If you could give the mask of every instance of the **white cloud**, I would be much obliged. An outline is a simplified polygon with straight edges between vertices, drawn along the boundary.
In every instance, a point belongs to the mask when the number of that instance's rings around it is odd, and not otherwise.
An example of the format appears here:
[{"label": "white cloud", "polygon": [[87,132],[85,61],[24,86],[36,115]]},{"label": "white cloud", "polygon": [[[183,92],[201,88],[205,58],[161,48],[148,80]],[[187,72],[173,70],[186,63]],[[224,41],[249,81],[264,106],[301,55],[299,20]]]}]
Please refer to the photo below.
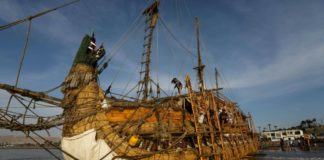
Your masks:
[{"label": "white cloud", "polygon": [[20,17],[22,13],[21,10],[22,10],[20,6],[16,5],[15,3],[11,3],[8,1],[0,1],[0,19],[6,22],[9,22],[17,20],[19,18],[23,18],[21,17]]},{"label": "white cloud", "polygon": [[36,28],[36,29],[53,40],[60,42],[66,46],[76,45],[79,43],[80,35],[82,35],[79,27],[72,23],[65,15],[60,12],[55,12],[50,14],[46,15],[43,20],[33,26]]},{"label": "white cloud", "polygon": [[255,63],[255,59],[249,60],[243,59],[243,61],[249,62],[247,67],[239,74],[233,75],[229,75],[229,82],[233,88],[246,90],[243,92],[251,95],[251,91],[255,91],[254,96],[258,95],[258,97],[261,95],[275,96],[277,94],[282,94],[300,91],[310,88],[324,85],[324,54],[323,39],[324,31],[308,31],[301,33],[296,33],[295,35],[284,37],[279,41],[280,47],[276,56],[271,62],[260,67]]}]

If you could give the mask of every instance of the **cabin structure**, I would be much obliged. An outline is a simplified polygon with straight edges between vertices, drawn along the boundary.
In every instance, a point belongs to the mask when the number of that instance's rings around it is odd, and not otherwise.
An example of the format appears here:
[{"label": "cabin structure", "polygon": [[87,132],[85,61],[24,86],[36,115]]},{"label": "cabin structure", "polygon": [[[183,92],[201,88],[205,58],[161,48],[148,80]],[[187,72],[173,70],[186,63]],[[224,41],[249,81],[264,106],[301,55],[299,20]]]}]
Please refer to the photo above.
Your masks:
[{"label": "cabin structure", "polygon": [[298,129],[290,129],[292,130],[269,131],[265,131],[261,133],[261,138],[267,140],[274,141],[272,142],[280,141],[281,137],[282,138],[285,140],[294,140],[303,137],[304,135],[303,131]]}]

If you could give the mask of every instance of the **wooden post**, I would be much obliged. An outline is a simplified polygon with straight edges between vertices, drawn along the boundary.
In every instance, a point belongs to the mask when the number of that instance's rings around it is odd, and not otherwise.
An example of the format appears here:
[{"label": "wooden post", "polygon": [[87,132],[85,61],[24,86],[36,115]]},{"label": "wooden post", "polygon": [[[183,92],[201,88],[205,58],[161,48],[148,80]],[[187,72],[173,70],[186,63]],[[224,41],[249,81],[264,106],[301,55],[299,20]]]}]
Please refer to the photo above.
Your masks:
[{"label": "wooden post", "polygon": [[190,78],[187,74],[185,79],[186,83],[186,88],[187,86],[189,96],[191,103],[194,119],[195,131],[196,131],[198,147],[200,160],[204,160],[204,158],[202,156],[203,153],[201,140],[202,138],[200,131],[201,132],[200,128],[199,123],[197,120],[198,116],[198,110],[197,105],[196,103],[197,99],[192,89]]},{"label": "wooden post", "polygon": [[196,68],[197,72],[198,83],[200,91],[203,91],[205,87],[203,76],[204,76],[204,71],[203,73],[205,65],[202,64],[200,49],[200,45],[199,32],[199,18],[197,17],[195,18],[196,22],[196,26],[197,40],[197,48],[198,62],[198,66],[194,68],[195,70]]},{"label": "wooden post", "polygon": [[221,155],[224,160],[224,142],[223,138],[222,129],[220,123],[220,121],[218,115],[219,115],[218,110],[218,103],[215,102],[215,98],[213,94],[211,93],[213,92],[210,92],[211,96],[212,105],[213,105],[215,109],[214,113],[215,112],[214,114],[216,115],[215,118],[217,125],[217,127],[215,128],[217,128],[220,135],[219,135],[221,142],[222,151],[221,153],[223,154]]}]

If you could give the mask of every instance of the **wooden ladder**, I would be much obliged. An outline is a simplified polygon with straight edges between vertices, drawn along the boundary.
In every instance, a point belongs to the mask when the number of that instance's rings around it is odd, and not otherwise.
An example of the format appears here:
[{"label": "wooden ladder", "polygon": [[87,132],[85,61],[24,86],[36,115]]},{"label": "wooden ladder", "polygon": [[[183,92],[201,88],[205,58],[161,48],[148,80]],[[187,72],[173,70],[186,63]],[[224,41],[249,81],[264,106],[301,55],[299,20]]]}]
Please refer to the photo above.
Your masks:
[{"label": "wooden ladder", "polygon": [[195,94],[193,92],[191,84],[190,78],[187,74],[185,78],[186,86],[188,90],[189,100],[190,98],[193,113],[194,119],[195,130],[197,138],[197,142],[199,154],[200,160],[204,160],[205,158],[201,155],[203,155],[202,142],[202,138],[200,125],[198,121],[199,114],[198,111],[197,102],[197,98]]}]

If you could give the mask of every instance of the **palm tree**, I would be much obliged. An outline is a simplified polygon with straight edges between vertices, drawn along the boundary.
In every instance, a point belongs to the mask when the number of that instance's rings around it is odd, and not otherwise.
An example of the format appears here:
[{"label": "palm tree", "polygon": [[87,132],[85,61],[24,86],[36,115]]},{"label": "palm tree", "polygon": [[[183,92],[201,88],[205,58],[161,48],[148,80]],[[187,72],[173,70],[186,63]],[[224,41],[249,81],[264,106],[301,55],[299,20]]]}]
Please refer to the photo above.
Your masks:
[{"label": "palm tree", "polygon": [[307,128],[310,128],[312,124],[312,121],[309,119],[306,120]]},{"label": "palm tree", "polygon": [[276,125],[275,125],[274,128],[276,131],[278,126]]},{"label": "palm tree", "polygon": [[306,128],[305,125],[306,125],[306,121],[302,120],[300,124],[300,128],[302,129]]},{"label": "palm tree", "polygon": [[269,130],[270,132],[271,130],[271,124],[268,124]]},{"label": "palm tree", "polygon": [[313,118],[312,122],[313,126],[316,126],[316,118]]}]

